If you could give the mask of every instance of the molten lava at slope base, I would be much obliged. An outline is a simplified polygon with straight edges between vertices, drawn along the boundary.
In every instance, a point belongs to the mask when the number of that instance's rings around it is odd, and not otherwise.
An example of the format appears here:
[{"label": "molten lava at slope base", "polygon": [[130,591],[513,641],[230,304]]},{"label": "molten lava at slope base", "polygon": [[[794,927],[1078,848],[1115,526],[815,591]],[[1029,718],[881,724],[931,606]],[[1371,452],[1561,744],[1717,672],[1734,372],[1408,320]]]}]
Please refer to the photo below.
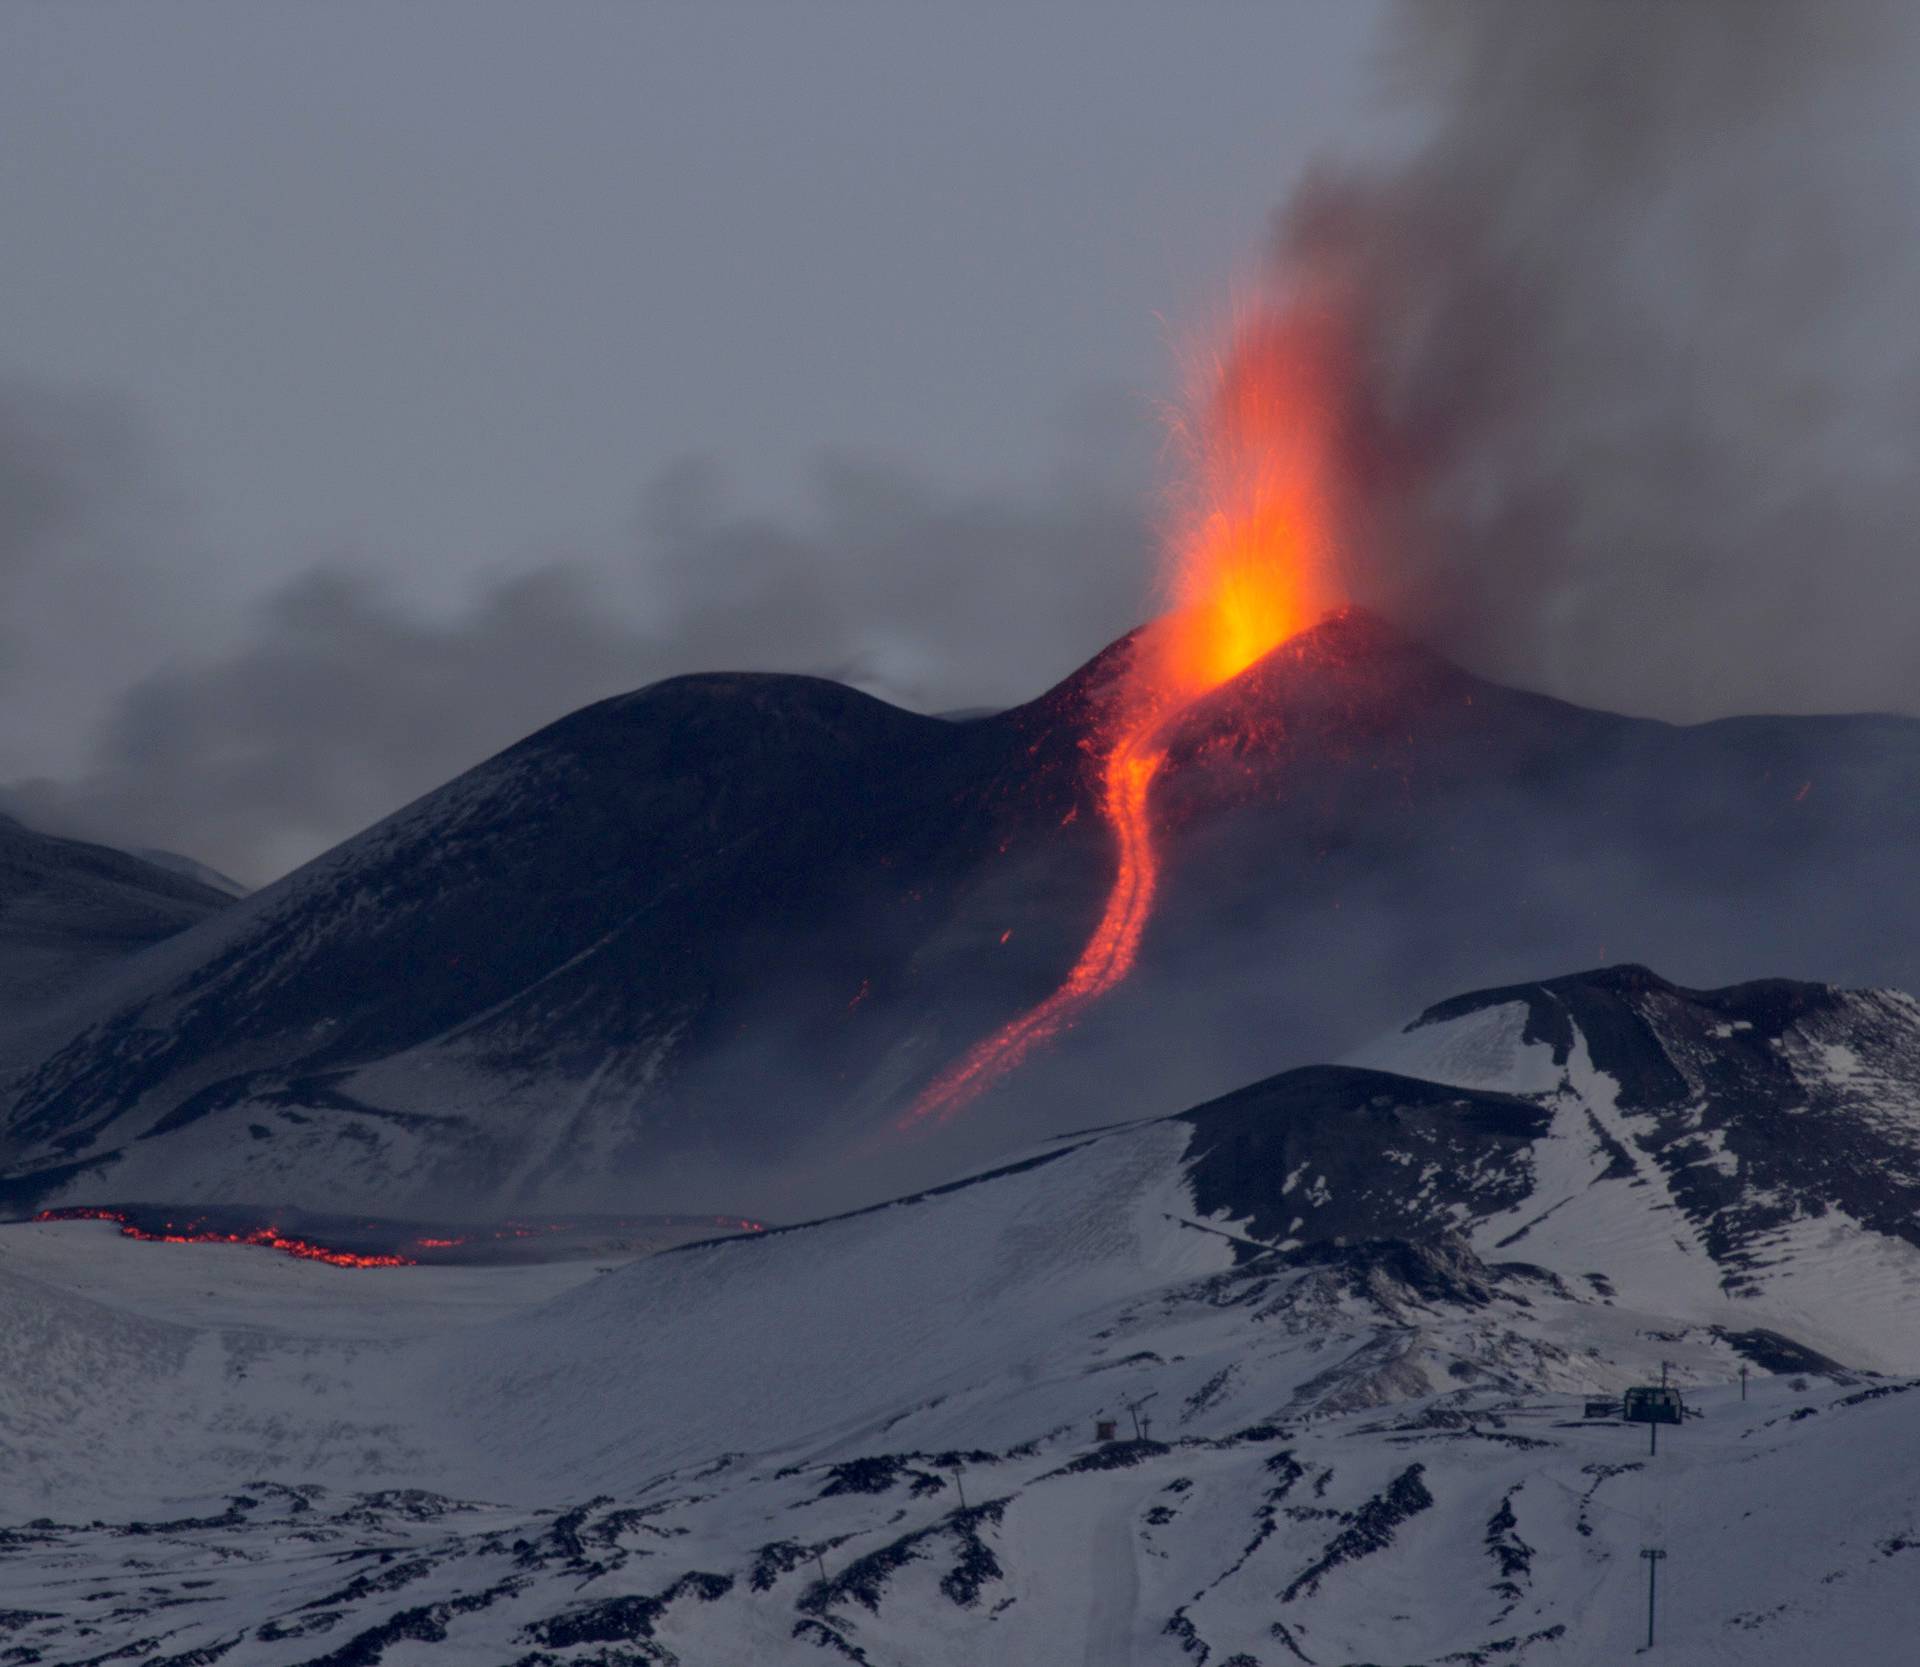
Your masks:
[{"label": "molten lava at slope base", "polygon": [[[360,1269],[445,1265],[490,1265],[505,1262],[651,1251],[713,1235],[757,1234],[767,1230],[764,1223],[730,1216],[616,1218],[587,1216],[538,1221],[510,1219],[500,1224],[426,1227],[379,1219],[316,1216],[290,1211],[294,1231],[248,1207],[211,1207],[188,1212],[171,1206],[142,1204],[122,1207],[76,1206],[45,1209],[32,1216],[33,1222],[103,1221],[115,1224],[124,1237],[146,1242],[176,1244],[226,1244],[259,1247],[336,1267]],[[529,1257],[524,1246],[530,1242],[552,1254]]]},{"label": "molten lava at slope base", "polygon": [[1333,424],[1337,335],[1332,315],[1298,301],[1248,307],[1236,322],[1226,352],[1196,361],[1187,415],[1174,426],[1174,440],[1186,463],[1165,546],[1169,611],[1136,637],[1127,665],[1097,720],[1093,751],[1100,760],[1100,805],[1116,841],[1116,873],[1102,915],[1067,977],[1046,999],[976,1045],[926,1089],[897,1126],[902,1130],[949,1119],[1120,983],[1133,967],[1159,884],[1149,799],[1172,729],[1192,704],[1337,607]]},{"label": "molten lava at slope base", "polygon": [[200,1221],[190,1220],[177,1225],[169,1222],[152,1228],[135,1221],[126,1212],[96,1206],[42,1210],[31,1219],[36,1222],[98,1220],[116,1223],[122,1236],[149,1242],[184,1243],[223,1243],[270,1248],[298,1258],[349,1268],[379,1268],[415,1265],[412,1258],[389,1254],[364,1255],[348,1251],[330,1249],[266,1226],[237,1231],[221,1231]]}]

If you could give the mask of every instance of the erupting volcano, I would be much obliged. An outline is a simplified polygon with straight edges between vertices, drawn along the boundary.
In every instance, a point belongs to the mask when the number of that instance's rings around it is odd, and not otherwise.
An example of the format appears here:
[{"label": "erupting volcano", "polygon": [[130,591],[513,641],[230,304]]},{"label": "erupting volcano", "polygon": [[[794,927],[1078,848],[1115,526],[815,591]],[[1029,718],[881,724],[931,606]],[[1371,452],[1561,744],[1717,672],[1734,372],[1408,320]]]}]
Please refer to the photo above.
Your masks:
[{"label": "erupting volcano", "polygon": [[1235,677],[1343,601],[1336,581],[1333,315],[1297,299],[1248,307],[1237,320],[1224,350],[1196,360],[1185,410],[1172,427],[1182,465],[1164,547],[1168,611],[1135,636],[1124,671],[1105,696],[1092,747],[1101,771],[1100,805],[1117,843],[1114,881],[1098,924],[1065,979],[1047,998],[986,1038],[930,1084],[898,1125],[903,1130],[949,1119],[1121,982],[1132,969],[1159,882],[1149,800],[1173,728],[1201,697]]}]

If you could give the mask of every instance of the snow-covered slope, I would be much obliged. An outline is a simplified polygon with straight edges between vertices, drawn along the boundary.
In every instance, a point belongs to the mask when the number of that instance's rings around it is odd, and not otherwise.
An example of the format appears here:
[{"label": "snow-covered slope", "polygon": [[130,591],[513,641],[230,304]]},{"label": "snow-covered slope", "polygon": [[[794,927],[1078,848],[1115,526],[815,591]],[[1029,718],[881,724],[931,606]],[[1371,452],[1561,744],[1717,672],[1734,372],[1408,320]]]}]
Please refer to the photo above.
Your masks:
[{"label": "snow-covered slope", "polygon": [[[1885,1456],[1920,1436],[1920,1274],[1903,1111],[1920,1091],[1919,1014],[1901,998],[1774,984],[1692,993],[1621,968],[1449,1002],[1376,1050],[1425,1078],[1353,1065],[1290,1072],[1177,1116],[1054,1140],[1017,1162],[888,1206],[613,1267],[343,1271],[247,1249],[132,1244],[95,1222],[0,1227],[0,1480],[8,1523],[0,1607],[21,1661],[89,1660],[126,1648],[146,1659],[237,1663],[600,1662],[1135,1663],[1614,1663],[1644,1627],[1644,1544],[1666,1548],[1663,1647],[1685,1662],[1894,1664],[1920,1614],[1912,1489]],[[1586,1401],[1669,1373],[1706,1415],[1661,1435],[1584,1415]],[[1692,1175],[1708,1147],[1722,1186]]]},{"label": "snow-covered slope", "polygon": [[[1565,1268],[1590,1258],[1627,1301],[1658,1302],[1670,1312],[1713,1316],[1738,1299],[1763,1294],[1790,1331],[1821,1348],[1839,1314],[1855,1361],[1920,1372],[1920,1356],[1899,1352],[1920,1266],[1920,1004],[1899,991],[1851,991],[1773,980],[1709,992],[1681,989],[1633,966],[1456,998],[1355,1056],[1354,1061],[1469,1087],[1496,1085],[1535,1094],[1552,1113],[1551,1133],[1533,1148],[1534,1184],[1524,1204],[1481,1231],[1490,1248]],[[1871,1345],[1879,1315],[1891,1350]]]},{"label": "snow-covered slope", "polygon": [[1162,1110],[1349,1046],[1441,993],[1591,957],[1634,956],[1698,981],[1742,976],[1754,965],[1859,983],[1920,984],[1920,893],[1907,878],[1920,832],[1920,723],[1895,718],[1755,719],[1685,729],[1587,711],[1476,679],[1357,613],[1299,636],[1197,705],[1173,736],[1154,794],[1163,882],[1135,971],[1109,999],[996,1093],[913,1149],[872,1142],[931,1075],[1058,983],[1100,915],[1114,859],[1087,747],[1124,641],[1029,706],[958,723],[912,715],[820,679],[730,675],[674,679],[565,718],[217,918],[143,955],[20,1084],[5,1122],[15,1187],[66,1204],[130,1196],[419,1214],[461,1197],[487,1207],[817,1214],[926,1184],[1053,1131]]},{"label": "snow-covered slope", "polygon": [[347,1490],[258,1479],[143,1519],[90,1522],[57,1515],[6,1529],[0,1576],[0,1640],[17,1664],[98,1662],[110,1656],[196,1667],[411,1667],[448,1662],[524,1667],[773,1667],[980,1667],[1283,1667],[1287,1666],[1605,1667],[1637,1658],[1647,1629],[1646,1546],[1662,1548],[1656,1660],[1706,1667],[1906,1667],[1920,1623],[1920,1535],[1908,1466],[1886,1460],[1920,1443],[1920,1382],[1856,1386],[1780,1378],[1695,1395],[1704,1417],[1664,1436],[1655,1458],[1637,1428],[1580,1420],[1578,1404],[1544,1395],[1489,1406],[1298,1419],[1216,1439],[1176,1433],[1094,1449],[1065,1435],[1015,1452],[889,1453],[768,1473],[740,1456],[535,1511],[406,1488]]}]

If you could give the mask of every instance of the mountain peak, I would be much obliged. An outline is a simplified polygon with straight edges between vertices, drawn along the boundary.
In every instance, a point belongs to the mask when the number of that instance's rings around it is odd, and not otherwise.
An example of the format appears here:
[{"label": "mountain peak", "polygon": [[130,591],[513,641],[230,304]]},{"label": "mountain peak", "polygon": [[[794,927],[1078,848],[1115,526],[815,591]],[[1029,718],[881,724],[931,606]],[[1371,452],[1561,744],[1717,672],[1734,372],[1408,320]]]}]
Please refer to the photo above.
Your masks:
[{"label": "mountain peak", "polygon": [[[1131,632],[1028,706],[959,724],[906,711],[826,679],[744,672],[677,677],[566,717],[138,964],[14,1081],[4,1135],[53,1202],[88,1203],[65,1168],[77,1155],[114,1163],[114,1190],[211,1202],[275,1195],[309,1208],[404,1212],[457,1191],[507,1207],[741,1209],[772,1216],[865,1203],[1061,1129],[1148,1115],[1315,1057],[1341,1054],[1440,991],[1573,961],[1608,941],[1701,983],[1757,965],[1844,968],[1854,983],[1913,984],[1920,898],[1904,880],[1920,830],[1920,725],[1872,724],[1873,771],[1827,775],[1809,796],[1796,758],[1768,770],[1770,747],[1842,748],[1833,720],[1681,729],[1589,711],[1478,680],[1364,608],[1326,618],[1194,704],[1168,736],[1150,807],[1158,879],[1131,972],[1004,1084],[918,1143],[885,1137],[927,1082],[1059,988],[1094,935],[1113,889],[1117,847],[1102,802],[1096,704],[1140,642]],[[1442,1005],[1428,1024],[1517,1000],[1538,1038],[1565,1039],[1570,1008],[1599,1060],[1614,1040],[1635,1094],[1666,1104],[1673,1063],[1641,1033],[1668,1008],[1701,1033],[1733,1025],[1725,1055],[1761,1072],[1765,1038],[1819,1007],[1821,986],[1768,985],[1692,993],[1632,964]],[[1859,875],[1860,918],[1838,909],[1826,875]]]}]

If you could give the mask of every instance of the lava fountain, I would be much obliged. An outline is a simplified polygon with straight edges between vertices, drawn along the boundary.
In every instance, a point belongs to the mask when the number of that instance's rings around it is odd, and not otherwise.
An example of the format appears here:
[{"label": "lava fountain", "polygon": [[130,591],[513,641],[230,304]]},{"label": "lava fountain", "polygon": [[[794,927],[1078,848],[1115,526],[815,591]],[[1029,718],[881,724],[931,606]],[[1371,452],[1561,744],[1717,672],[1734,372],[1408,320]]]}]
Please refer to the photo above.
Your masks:
[{"label": "lava fountain", "polygon": [[1335,473],[1336,315],[1297,298],[1242,308],[1221,349],[1191,361],[1188,399],[1171,424],[1173,448],[1182,465],[1170,503],[1162,577],[1168,610],[1136,636],[1124,670],[1103,700],[1092,748],[1100,763],[1100,807],[1117,843],[1115,877],[1099,922],[1064,980],[1047,998],[983,1040],[929,1085],[897,1127],[945,1122],[1128,976],[1152,911],[1159,874],[1149,796],[1175,723],[1196,701],[1338,606]]}]

